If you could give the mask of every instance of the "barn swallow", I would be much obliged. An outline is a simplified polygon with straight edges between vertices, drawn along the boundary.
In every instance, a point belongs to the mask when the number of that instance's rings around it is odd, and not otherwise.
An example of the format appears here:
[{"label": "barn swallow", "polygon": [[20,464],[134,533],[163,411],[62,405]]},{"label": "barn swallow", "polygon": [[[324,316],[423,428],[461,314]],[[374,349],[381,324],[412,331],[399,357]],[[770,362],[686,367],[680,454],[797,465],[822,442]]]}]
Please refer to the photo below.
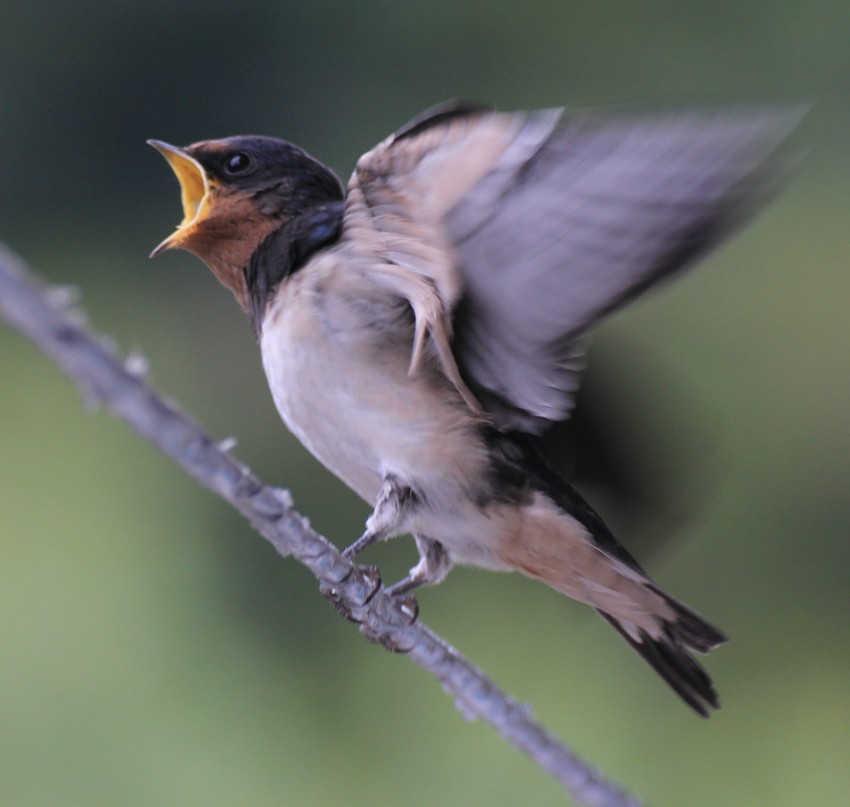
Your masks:
[{"label": "barn swallow", "polygon": [[184,148],[149,140],[167,160],[180,182],[184,220],[152,253],[178,247],[198,255],[236,298],[252,323],[275,404],[286,424],[316,458],[374,507],[362,536],[344,551],[349,559],[374,542],[412,533],[421,559],[408,576],[387,590],[396,596],[443,580],[455,563],[521,573],[595,608],[696,712],[704,716],[720,705],[712,681],[688,651],[707,652],[726,640],[720,631],[658,586],[613,535],[599,515],[542,455],[547,427],[570,416],[583,364],[583,337],[589,328],[658,282],[694,262],[758,208],[776,183],[776,149],[794,122],[788,111],[740,109],[647,114],[563,112],[500,113],[471,104],[452,103],[421,114],[360,158],[346,189],[332,171],[290,142],[250,135],[199,142]]}]

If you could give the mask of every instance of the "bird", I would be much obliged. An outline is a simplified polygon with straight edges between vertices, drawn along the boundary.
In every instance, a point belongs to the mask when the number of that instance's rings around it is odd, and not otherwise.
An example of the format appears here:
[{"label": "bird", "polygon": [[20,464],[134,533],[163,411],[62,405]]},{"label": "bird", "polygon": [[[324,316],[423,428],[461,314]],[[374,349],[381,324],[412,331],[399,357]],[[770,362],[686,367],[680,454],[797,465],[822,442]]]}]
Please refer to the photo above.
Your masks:
[{"label": "bird", "polygon": [[180,184],[183,220],[151,255],[177,247],[197,255],[233,294],[251,323],[274,402],[287,427],[317,459],[374,508],[360,537],[343,552],[352,561],[370,544],[410,533],[420,558],[405,578],[385,590],[397,597],[443,580],[455,564],[525,575],[595,609],[694,711],[705,718],[721,705],[713,681],[692,653],[706,653],[727,640],[723,632],[656,584],[543,450],[549,429],[570,417],[583,368],[587,331],[642,293],[690,266],[766,204],[786,171],[781,147],[800,116],[787,108],[748,106],[677,110],[587,109],[508,112],[456,100],[423,112],[359,158],[346,186],[332,170],[291,142],[256,134],[200,141],[184,147],[148,140],[168,161]]}]

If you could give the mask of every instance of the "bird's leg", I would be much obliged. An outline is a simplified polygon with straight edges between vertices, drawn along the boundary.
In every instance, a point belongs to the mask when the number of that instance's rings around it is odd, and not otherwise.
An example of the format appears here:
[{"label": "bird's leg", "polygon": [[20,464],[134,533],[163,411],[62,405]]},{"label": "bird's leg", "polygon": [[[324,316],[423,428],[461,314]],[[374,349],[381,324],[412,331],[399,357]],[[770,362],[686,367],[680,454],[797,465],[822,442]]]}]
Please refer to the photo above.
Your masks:
[{"label": "bird's leg", "polygon": [[413,490],[392,474],[388,473],[384,478],[373,513],[366,522],[366,530],[360,538],[344,550],[342,554],[351,561],[361,552],[376,541],[386,540],[404,532],[408,514],[417,502],[417,497]]},{"label": "bird's leg", "polygon": [[441,543],[423,536],[415,535],[415,539],[420,556],[420,562],[410,570],[409,575],[385,590],[392,596],[397,596],[405,594],[419,587],[438,584],[445,578],[452,567],[453,563],[448,553]]}]

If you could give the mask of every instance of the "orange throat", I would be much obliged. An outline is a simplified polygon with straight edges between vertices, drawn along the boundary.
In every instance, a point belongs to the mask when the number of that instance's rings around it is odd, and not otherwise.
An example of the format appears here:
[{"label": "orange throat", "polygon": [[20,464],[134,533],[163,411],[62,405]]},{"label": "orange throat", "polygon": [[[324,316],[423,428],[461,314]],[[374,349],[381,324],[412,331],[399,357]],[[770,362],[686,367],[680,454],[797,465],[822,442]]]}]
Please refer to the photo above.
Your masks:
[{"label": "orange throat", "polygon": [[205,263],[221,283],[230,290],[246,313],[250,310],[249,292],[245,271],[254,252],[265,239],[281,225],[281,219],[260,215],[249,197],[233,194],[217,197],[208,216],[189,227],[176,239],[173,245],[193,253]]}]

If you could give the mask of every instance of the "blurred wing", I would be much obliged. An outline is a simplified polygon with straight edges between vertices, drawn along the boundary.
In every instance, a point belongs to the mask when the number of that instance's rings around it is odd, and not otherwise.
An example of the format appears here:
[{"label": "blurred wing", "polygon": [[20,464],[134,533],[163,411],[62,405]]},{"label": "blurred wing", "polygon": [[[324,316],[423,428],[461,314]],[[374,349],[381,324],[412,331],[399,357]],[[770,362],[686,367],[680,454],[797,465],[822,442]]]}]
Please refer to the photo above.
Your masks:
[{"label": "blurred wing", "polygon": [[778,176],[771,154],[799,116],[784,110],[739,109],[636,116],[573,113],[563,117],[558,109],[531,113],[496,113],[469,106],[447,106],[416,119],[360,159],[349,187],[349,212],[380,235],[380,248],[388,263],[432,288],[441,311],[435,318],[450,347],[451,357],[436,345],[444,365],[456,363],[458,373],[500,428],[537,432],[570,413],[581,370],[579,337],[592,325],[660,279],[696,259],[758,207]]}]

